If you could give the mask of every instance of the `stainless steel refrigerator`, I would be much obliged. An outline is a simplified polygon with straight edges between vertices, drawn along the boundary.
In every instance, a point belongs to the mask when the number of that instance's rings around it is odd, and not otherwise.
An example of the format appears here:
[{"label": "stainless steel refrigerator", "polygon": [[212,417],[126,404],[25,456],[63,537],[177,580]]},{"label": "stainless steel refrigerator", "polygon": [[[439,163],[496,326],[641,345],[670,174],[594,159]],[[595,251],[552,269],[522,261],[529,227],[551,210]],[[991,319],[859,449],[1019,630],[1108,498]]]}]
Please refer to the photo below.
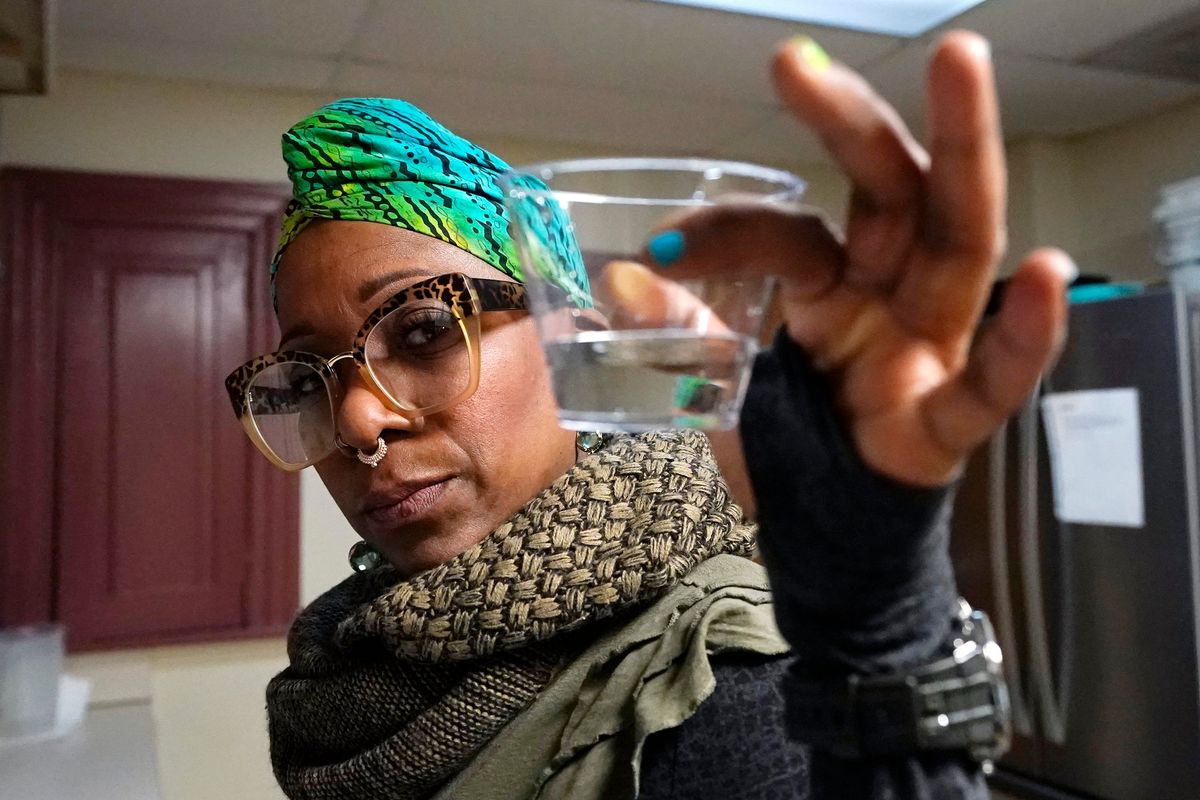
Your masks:
[{"label": "stainless steel refrigerator", "polygon": [[1200,597],[1200,533],[1198,529],[1196,384],[1200,368],[1200,298],[1162,289],[1131,297],[1072,305],[1066,350],[1026,408],[971,460],[957,501],[953,550],[961,592],[973,604],[990,612],[1002,645],[1015,714],[1012,751],[1000,762],[992,785],[1018,797],[1118,800],[1200,800],[1200,681],[1198,677],[1198,601]]}]

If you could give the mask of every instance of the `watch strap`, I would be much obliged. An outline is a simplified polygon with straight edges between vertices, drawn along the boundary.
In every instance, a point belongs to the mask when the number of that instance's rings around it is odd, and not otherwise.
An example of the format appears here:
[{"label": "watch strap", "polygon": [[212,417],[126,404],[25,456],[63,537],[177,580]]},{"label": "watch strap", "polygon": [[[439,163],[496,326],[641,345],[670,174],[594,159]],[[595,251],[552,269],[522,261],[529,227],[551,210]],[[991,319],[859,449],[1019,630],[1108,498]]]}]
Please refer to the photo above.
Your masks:
[{"label": "watch strap", "polygon": [[812,681],[791,672],[785,680],[789,731],[798,739],[842,758],[897,756],[928,750],[965,750],[981,760],[997,758],[1007,746],[1007,696],[999,664],[999,653],[984,615],[976,610],[961,622],[960,632],[956,633],[951,654],[932,663],[900,673],[871,676],[852,675],[838,681]]}]

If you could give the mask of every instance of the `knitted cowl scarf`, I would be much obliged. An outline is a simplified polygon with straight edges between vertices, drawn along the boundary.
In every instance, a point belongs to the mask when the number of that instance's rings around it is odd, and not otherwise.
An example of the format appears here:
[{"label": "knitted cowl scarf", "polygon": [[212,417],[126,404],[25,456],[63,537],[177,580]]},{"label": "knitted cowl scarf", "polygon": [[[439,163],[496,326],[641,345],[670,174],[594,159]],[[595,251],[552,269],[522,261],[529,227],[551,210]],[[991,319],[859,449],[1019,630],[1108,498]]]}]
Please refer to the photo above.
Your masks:
[{"label": "knitted cowl scarf", "polygon": [[690,430],[619,436],[607,448],[579,462],[474,547],[438,567],[404,580],[390,565],[351,576],[304,610],[294,624],[287,643],[291,665],[267,687],[272,761],[278,781],[290,798],[373,800],[428,797],[529,704],[587,640],[665,594],[702,561],[723,553],[750,556],[754,531],[729,496],[704,435]]}]

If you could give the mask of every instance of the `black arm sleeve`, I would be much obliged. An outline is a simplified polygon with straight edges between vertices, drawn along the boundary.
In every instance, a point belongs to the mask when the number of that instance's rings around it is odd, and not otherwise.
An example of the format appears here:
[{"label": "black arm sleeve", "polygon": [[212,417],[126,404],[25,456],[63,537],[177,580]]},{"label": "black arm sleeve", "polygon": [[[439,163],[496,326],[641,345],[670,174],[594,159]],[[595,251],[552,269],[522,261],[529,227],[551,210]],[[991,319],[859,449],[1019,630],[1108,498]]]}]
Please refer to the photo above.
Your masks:
[{"label": "black arm sleeve", "polygon": [[809,800],[808,758],[806,748],[784,734],[784,703],[780,682],[791,659],[787,656],[768,656],[752,653],[729,651],[710,656],[716,684],[713,692],[682,725],[652,734],[645,742],[641,760],[639,800]]},{"label": "black arm sleeve", "polygon": [[[772,582],[778,625],[798,656],[790,670],[799,678],[833,678],[851,673],[876,674],[931,661],[947,644],[957,594],[947,548],[952,490],[911,488],[877,474],[863,463],[836,413],[830,385],[812,366],[806,354],[781,331],[771,349],[759,355],[742,414],[741,427],[747,465],[758,505],[759,545]],[[978,767],[961,753],[928,753],[906,758],[849,762],[814,752],[811,770],[813,798],[843,800],[897,798],[978,798],[988,796]]]}]

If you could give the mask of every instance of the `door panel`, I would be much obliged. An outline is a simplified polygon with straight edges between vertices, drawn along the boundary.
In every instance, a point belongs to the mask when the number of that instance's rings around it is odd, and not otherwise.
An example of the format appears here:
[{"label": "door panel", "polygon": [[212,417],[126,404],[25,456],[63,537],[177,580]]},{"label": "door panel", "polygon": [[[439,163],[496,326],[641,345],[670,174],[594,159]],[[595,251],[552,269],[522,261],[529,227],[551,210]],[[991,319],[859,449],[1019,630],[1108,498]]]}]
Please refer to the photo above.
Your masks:
[{"label": "door panel", "polygon": [[[275,471],[253,451],[232,415],[222,382],[225,374],[252,354],[270,349],[276,336],[265,275],[284,194],[273,187],[166,179],[15,170],[5,173],[3,185],[12,210],[5,225],[15,288],[47,279],[36,317],[50,324],[6,327],[5,366],[12,367],[23,353],[37,353],[52,369],[31,375],[28,400],[8,394],[5,402],[28,411],[50,409],[21,432],[33,446],[5,457],[4,497],[29,523],[21,534],[53,559],[48,579],[24,583],[44,596],[41,614],[0,587],[0,622],[55,619],[66,623],[72,650],[282,632],[296,609],[298,589],[298,497],[296,477]],[[15,550],[18,534],[0,530],[0,550]],[[24,481],[24,468],[51,474],[49,481]],[[11,321],[30,315],[14,303],[5,309]],[[0,562],[0,579],[21,567]]]},{"label": "door panel", "polygon": [[[58,501],[60,569],[59,600],[63,622],[98,642],[112,637],[240,626],[242,571],[236,557],[238,526],[220,518],[222,504],[244,484],[243,463],[238,457],[240,431],[226,419],[218,377],[224,365],[236,362],[246,324],[247,239],[235,232],[198,233],[171,229],[135,230],[91,224],[65,230],[60,340],[63,368],[59,376],[60,486]],[[239,314],[223,317],[217,291],[220,286],[236,288]]]}]

